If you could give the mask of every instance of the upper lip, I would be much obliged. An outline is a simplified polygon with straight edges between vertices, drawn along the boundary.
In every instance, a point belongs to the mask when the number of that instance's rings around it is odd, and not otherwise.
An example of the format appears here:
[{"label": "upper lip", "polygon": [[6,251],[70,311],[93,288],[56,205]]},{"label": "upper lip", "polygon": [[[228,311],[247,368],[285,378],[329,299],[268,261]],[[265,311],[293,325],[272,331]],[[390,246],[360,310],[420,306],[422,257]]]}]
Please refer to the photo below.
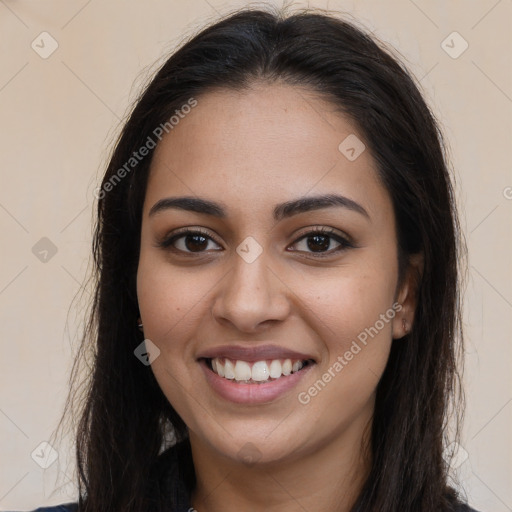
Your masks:
[{"label": "upper lip", "polygon": [[315,359],[310,355],[291,350],[277,345],[268,344],[266,345],[255,346],[229,345],[218,346],[204,351],[199,354],[198,359],[205,358],[212,359],[218,357],[224,357],[233,360],[240,360],[250,362],[273,359],[293,359],[302,360]]}]

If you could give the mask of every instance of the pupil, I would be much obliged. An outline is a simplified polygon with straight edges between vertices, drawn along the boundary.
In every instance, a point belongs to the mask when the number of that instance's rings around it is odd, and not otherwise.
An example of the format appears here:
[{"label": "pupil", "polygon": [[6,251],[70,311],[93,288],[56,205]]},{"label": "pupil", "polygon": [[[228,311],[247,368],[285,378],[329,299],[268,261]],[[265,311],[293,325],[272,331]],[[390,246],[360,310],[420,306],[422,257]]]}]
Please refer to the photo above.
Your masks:
[{"label": "pupil", "polygon": [[[328,237],[324,235],[314,235],[308,239],[308,248],[312,250],[316,248],[320,247],[321,250],[324,250],[328,248],[329,244],[329,237]],[[314,242],[310,244],[310,240],[314,240]],[[323,244],[321,241],[318,240],[323,240]]]},{"label": "pupil", "polygon": [[[186,237],[186,242],[185,244],[188,250],[192,251],[204,249],[207,245],[207,238],[201,235],[190,235]],[[195,242],[189,243],[191,239],[196,241],[201,238],[201,242],[198,243],[200,244],[195,244]]]}]

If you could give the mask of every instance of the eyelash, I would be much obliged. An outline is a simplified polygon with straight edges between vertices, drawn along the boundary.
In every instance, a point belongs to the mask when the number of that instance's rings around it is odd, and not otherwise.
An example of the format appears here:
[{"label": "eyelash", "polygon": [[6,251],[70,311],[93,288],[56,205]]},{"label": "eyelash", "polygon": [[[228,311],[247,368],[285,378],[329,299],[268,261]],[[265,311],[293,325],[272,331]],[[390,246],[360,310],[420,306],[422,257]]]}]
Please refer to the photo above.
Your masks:
[{"label": "eyelash", "polygon": [[[308,232],[300,236],[294,243],[295,244],[305,239],[318,235],[327,236],[332,239],[341,244],[338,248],[324,252],[307,252],[317,258],[328,257],[351,248],[356,247],[345,238],[338,234],[332,229],[328,228],[319,228]],[[188,256],[203,255],[206,251],[191,252],[189,251],[183,251],[172,246],[178,239],[191,235],[199,235],[214,241],[216,244],[221,245],[218,241],[207,232],[199,228],[191,230],[186,228],[163,239],[157,243],[158,247],[182,254]],[[303,251],[291,251],[294,252],[305,252]]]}]

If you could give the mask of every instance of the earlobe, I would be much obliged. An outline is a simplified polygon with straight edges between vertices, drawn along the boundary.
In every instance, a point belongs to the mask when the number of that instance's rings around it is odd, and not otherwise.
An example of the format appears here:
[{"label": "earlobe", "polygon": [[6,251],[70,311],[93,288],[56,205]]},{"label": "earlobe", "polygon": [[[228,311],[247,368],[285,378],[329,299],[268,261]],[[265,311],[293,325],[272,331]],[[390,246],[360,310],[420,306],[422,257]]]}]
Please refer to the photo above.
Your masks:
[{"label": "earlobe", "polygon": [[424,261],[423,253],[417,253],[409,256],[408,268],[406,272],[406,276],[398,294],[396,300],[402,307],[394,319],[392,329],[392,335],[393,339],[401,339],[412,331],[414,322],[414,315],[416,310],[418,290],[423,275]]}]

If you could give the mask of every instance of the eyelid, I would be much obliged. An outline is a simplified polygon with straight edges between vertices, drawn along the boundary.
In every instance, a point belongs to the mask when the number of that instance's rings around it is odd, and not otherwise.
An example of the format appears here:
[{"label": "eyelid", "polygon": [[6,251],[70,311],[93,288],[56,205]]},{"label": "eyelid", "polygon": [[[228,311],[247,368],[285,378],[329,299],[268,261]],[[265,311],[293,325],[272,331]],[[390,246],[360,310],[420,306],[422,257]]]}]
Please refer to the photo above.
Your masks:
[{"label": "eyelid", "polygon": [[[204,228],[191,226],[187,226],[185,227],[179,228],[171,233],[165,235],[158,239],[155,245],[157,247],[163,248],[165,249],[172,248],[172,243],[178,239],[186,235],[191,234],[199,234],[214,241],[218,245],[222,246],[222,244],[217,240],[215,235],[212,235],[212,233]],[[177,250],[184,254],[195,254],[193,253],[188,253]]]},{"label": "eyelid", "polygon": [[299,237],[296,241],[301,239],[308,235],[318,233],[332,236],[335,238],[340,238],[346,243],[355,246],[354,242],[350,236],[344,232],[335,228],[325,226],[321,225],[311,225],[301,229],[299,233],[294,235]]},{"label": "eyelid", "polygon": [[[341,245],[341,247],[324,252],[305,252],[316,258],[327,257],[340,253],[347,249],[356,247],[350,236],[334,228],[317,225],[312,225],[301,229],[302,233],[294,235],[295,239],[292,245],[294,245],[306,238],[317,235],[323,235],[331,238]],[[176,253],[187,256],[202,255],[209,254],[209,251],[189,252],[173,248],[173,243],[177,240],[189,234],[194,235],[198,234],[210,239],[220,246],[222,245],[211,232],[204,228],[191,226],[187,226],[178,229],[158,240],[155,246],[167,250],[172,250]],[[304,251],[299,251],[293,250],[289,252],[305,253]]]},{"label": "eyelid", "polygon": [[296,238],[292,245],[295,245],[303,240],[316,235],[325,236],[329,237],[339,244],[339,247],[323,252],[312,252],[295,250],[289,251],[298,253],[302,257],[310,259],[310,258],[317,259],[335,257],[348,250],[349,249],[353,249],[357,247],[353,242],[350,236],[341,233],[337,230],[333,228],[320,226],[309,226],[306,232]]}]

